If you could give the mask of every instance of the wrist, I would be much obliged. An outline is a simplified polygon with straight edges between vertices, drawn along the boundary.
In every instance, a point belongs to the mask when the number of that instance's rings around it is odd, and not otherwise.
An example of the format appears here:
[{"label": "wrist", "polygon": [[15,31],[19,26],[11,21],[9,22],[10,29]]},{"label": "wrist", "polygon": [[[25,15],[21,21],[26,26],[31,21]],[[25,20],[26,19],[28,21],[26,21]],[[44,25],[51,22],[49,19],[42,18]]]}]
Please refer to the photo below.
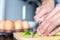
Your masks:
[{"label": "wrist", "polygon": [[52,8],[54,8],[55,4],[55,1],[53,0],[47,0],[49,1],[45,0],[43,2],[42,0],[42,5]]},{"label": "wrist", "polygon": [[42,0],[42,5],[48,4],[49,5],[53,4],[54,5],[55,4],[55,0]]}]

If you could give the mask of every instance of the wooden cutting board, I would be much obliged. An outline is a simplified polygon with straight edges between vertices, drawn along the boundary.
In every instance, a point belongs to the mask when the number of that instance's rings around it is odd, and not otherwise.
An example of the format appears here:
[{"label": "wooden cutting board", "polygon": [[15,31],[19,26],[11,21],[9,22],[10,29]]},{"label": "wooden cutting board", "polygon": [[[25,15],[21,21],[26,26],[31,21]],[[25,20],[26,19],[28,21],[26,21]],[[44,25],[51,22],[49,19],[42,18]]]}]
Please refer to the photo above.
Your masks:
[{"label": "wooden cutting board", "polygon": [[18,40],[60,40],[60,36],[52,36],[48,37],[44,36],[34,37],[32,38],[31,36],[27,37],[23,37],[22,38],[21,33],[14,33],[14,37]]}]

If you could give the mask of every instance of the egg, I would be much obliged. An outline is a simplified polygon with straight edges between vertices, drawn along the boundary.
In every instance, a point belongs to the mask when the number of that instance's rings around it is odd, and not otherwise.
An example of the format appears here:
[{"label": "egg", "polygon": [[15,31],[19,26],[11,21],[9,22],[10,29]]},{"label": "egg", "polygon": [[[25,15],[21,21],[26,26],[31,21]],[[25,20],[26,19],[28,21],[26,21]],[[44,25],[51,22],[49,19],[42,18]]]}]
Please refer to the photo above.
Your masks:
[{"label": "egg", "polygon": [[22,30],[23,29],[22,22],[21,20],[17,20],[16,22],[15,20],[15,28],[16,32],[18,32]]},{"label": "egg", "polygon": [[14,22],[10,20],[6,20],[5,25],[5,27],[4,28],[7,33],[11,33],[14,29]]},{"label": "egg", "polygon": [[4,32],[5,20],[1,20],[0,23],[0,32]]},{"label": "egg", "polygon": [[30,27],[29,23],[27,23],[29,22],[25,20],[24,22],[23,20],[23,27],[24,31],[28,31]]}]

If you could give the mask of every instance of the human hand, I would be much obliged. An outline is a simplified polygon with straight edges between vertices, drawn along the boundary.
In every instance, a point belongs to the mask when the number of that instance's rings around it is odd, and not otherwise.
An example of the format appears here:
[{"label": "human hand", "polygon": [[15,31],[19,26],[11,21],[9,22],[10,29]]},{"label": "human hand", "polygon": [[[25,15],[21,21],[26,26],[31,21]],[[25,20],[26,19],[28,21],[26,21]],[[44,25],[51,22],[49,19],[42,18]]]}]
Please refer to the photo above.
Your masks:
[{"label": "human hand", "polygon": [[35,13],[37,14],[34,16],[35,23],[36,22],[39,20],[37,19],[42,17],[42,16],[46,17],[44,15],[48,14],[50,12],[54,9],[54,3],[53,5],[49,4],[44,4],[42,5],[37,8]]},{"label": "human hand", "polygon": [[57,8],[54,8],[52,12],[50,12],[41,24],[38,28],[37,30],[40,35],[43,34],[49,36],[51,36],[58,32],[60,32],[60,7],[55,7]]}]

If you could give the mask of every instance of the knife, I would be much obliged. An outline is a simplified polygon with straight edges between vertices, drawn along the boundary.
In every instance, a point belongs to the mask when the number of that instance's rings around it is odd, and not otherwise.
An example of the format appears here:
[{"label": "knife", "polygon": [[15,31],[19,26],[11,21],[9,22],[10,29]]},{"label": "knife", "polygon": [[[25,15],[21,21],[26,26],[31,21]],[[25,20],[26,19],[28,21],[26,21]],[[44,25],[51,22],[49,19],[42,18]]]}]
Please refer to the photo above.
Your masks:
[{"label": "knife", "polygon": [[39,19],[35,25],[35,26],[32,31],[32,37],[34,37],[34,36],[37,31],[38,26],[42,23],[43,19],[41,18],[39,18]]}]

